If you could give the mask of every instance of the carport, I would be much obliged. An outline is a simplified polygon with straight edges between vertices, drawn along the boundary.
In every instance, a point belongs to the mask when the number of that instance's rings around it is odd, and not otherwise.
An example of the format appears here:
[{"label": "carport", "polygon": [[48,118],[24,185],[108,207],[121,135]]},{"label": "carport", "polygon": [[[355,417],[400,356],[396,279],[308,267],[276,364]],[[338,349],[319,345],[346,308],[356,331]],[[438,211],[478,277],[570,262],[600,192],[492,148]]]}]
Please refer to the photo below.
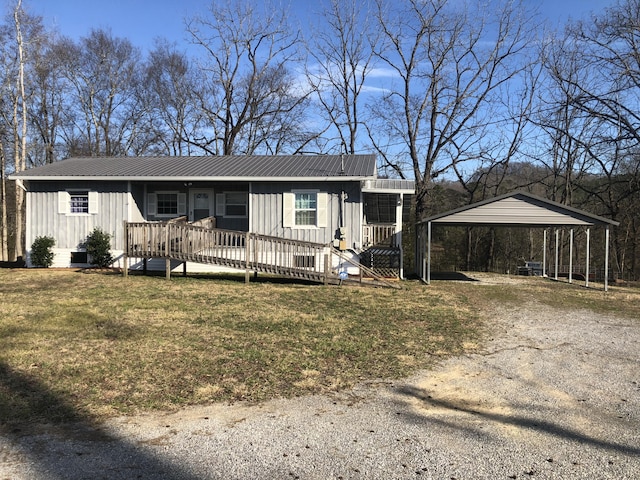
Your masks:
[{"label": "carport", "polygon": [[605,230],[604,274],[604,290],[608,290],[609,250],[610,226],[617,226],[618,222],[542,198],[523,191],[516,191],[511,193],[489,199],[425,219],[417,224],[417,240],[416,263],[419,276],[428,285],[431,281],[431,245],[432,229],[434,225],[464,226],[515,227],[544,228],[543,272],[547,270],[547,228],[555,228],[555,279],[558,279],[559,228],[570,228],[569,247],[569,282],[572,282],[574,227],[586,227],[586,261],[585,286],[588,286],[589,278],[590,246],[590,228],[602,226]]}]

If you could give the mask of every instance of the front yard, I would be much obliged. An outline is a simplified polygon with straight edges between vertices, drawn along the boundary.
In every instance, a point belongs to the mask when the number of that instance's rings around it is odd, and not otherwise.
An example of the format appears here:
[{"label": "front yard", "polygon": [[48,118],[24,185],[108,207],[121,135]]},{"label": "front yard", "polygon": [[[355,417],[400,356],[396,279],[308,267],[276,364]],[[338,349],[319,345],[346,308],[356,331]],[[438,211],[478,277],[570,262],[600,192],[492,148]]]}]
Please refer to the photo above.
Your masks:
[{"label": "front yard", "polygon": [[401,282],[401,290],[308,285],[262,280],[246,285],[240,280],[214,276],[165,278],[79,272],[71,270],[0,269],[0,425],[15,421],[53,421],[86,420],[214,402],[255,401],[340,390],[361,382],[401,378],[431,366],[444,357],[478,348],[491,326],[485,307],[505,304],[509,310],[530,301],[576,311],[576,315],[588,315],[588,311],[609,312],[635,319],[640,318],[640,294],[637,289],[614,287],[607,293],[530,277],[505,278],[496,282],[434,282],[430,287],[417,282]]},{"label": "front yard", "polygon": [[341,389],[362,381],[384,378],[398,378],[431,365],[439,358],[474,346],[482,330],[477,311],[463,295],[447,288],[427,288],[416,282],[405,282],[401,290],[259,282],[248,285],[236,280],[217,277],[174,277],[169,283],[162,278],[83,273],[70,270],[13,270],[0,270],[0,423],[15,420],[65,421],[75,418],[94,418],[219,401],[259,401],[280,396],[293,396]]}]

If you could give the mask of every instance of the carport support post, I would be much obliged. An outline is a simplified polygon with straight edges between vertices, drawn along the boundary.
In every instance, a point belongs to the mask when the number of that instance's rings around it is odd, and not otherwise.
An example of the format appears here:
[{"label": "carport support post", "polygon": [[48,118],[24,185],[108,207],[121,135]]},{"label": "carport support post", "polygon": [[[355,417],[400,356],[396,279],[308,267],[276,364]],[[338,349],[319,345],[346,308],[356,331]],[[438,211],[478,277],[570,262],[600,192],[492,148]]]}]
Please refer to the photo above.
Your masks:
[{"label": "carport support post", "polygon": [[430,285],[431,275],[431,244],[432,230],[432,226],[431,222],[428,222],[427,243],[427,279],[426,283]]},{"label": "carport support post", "polygon": [[568,279],[568,283],[572,284],[572,275],[573,253],[573,244],[574,232],[573,228],[571,229],[570,230],[570,235],[569,256],[569,266]]},{"label": "carport support post", "polygon": [[559,248],[559,231],[556,227],[555,232],[555,270],[554,279],[558,281],[558,270],[559,252],[558,254]]},{"label": "carport support post", "polygon": [[610,229],[608,224],[605,231],[605,249],[604,282],[604,291],[608,291],[608,276],[609,254],[609,235]]},{"label": "carport support post", "polygon": [[547,229],[545,228],[543,232],[543,261],[542,272],[543,276],[547,276],[547,267],[546,263],[547,249]]},{"label": "carport support post", "polygon": [[586,254],[585,277],[585,287],[589,287],[589,278],[590,248],[590,228],[586,227]]}]

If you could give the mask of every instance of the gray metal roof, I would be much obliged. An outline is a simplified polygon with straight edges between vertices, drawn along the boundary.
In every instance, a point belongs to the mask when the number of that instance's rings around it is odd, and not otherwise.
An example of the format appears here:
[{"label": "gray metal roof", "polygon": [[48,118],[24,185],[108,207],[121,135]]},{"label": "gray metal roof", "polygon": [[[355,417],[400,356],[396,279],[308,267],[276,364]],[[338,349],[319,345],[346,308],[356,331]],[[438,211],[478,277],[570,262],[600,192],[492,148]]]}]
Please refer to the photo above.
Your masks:
[{"label": "gray metal roof", "polygon": [[364,181],[362,190],[363,192],[380,193],[406,193],[410,194],[415,193],[415,181],[402,179],[374,179]]},{"label": "gray metal roof", "polygon": [[422,225],[429,222],[438,224],[459,225],[521,226],[571,226],[618,225],[618,222],[536,196],[526,192],[516,191],[431,217],[422,221]]},{"label": "gray metal roof", "polygon": [[275,181],[296,180],[319,181],[334,180],[362,180],[376,177],[376,155],[299,155],[279,156],[255,155],[253,156],[206,156],[158,157],[76,157],[13,174],[10,178],[25,180],[173,180],[181,181],[208,180],[271,180]]}]

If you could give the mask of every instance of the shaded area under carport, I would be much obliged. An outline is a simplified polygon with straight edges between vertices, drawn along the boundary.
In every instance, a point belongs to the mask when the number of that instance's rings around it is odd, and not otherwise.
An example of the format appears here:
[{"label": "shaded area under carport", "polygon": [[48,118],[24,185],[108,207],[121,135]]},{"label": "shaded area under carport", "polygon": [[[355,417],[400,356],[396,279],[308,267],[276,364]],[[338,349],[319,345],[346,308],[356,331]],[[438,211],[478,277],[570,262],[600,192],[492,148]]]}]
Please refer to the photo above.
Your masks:
[{"label": "shaded area under carport", "polygon": [[590,270],[590,229],[594,227],[605,228],[604,290],[608,290],[609,248],[610,226],[618,226],[618,222],[602,217],[521,191],[516,191],[511,193],[482,201],[428,218],[417,224],[416,263],[418,276],[428,285],[432,280],[431,263],[432,229],[434,225],[462,226],[515,227],[544,228],[544,245],[543,271],[545,271],[546,263],[547,228],[555,228],[555,269],[554,280],[559,278],[558,262],[559,228],[570,227],[569,282],[572,282],[572,272],[574,227],[586,227],[586,251],[585,286],[589,286]]}]

